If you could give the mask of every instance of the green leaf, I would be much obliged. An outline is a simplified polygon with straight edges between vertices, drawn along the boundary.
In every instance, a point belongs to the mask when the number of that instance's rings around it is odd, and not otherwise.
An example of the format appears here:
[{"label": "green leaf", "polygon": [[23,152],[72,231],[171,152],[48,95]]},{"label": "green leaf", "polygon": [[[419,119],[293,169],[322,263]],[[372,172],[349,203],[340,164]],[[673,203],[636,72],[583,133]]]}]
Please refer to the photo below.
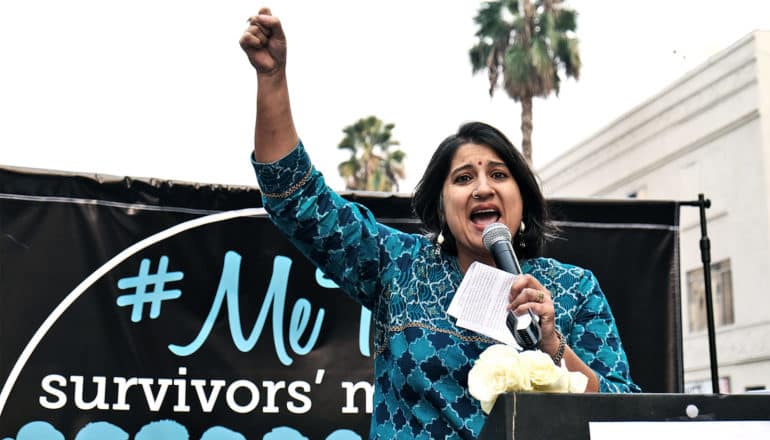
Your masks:
[{"label": "green leaf", "polygon": [[400,150],[389,151],[391,147],[400,143],[393,138],[394,123],[385,123],[373,114],[357,121],[343,129],[344,136],[337,147],[351,151],[351,157],[338,165],[338,171],[345,180],[347,189],[389,191],[393,188],[398,188],[397,178],[404,178],[403,161],[405,154]]}]

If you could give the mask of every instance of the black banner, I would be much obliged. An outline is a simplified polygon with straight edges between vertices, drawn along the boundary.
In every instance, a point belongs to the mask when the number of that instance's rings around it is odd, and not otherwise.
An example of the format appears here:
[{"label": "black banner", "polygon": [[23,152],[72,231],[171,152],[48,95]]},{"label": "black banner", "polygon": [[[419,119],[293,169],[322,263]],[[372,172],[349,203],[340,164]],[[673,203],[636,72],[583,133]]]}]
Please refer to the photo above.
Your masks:
[{"label": "black banner", "polygon": [[682,392],[684,388],[682,352],[679,247],[678,233],[680,205],[670,201],[613,200],[583,199],[579,200],[551,200],[551,207],[557,224],[561,230],[559,237],[548,244],[544,253],[557,259],[590,269],[596,275],[612,309],[630,364],[632,377],[644,392],[667,393]]},{"label": "black banner", "polygon": [[[193,439],[216,440],[297,438],[326,439],[367,438],[371,407],[370,313],[345,297],[335,286],[294,250],[265,217],[256,188],[185,184],[176,182],[77,175],[5,168],[0,174],[0,439]],[[632,375],[645,391],[681,391],[681,359],[678,282],[670,275],[678,274],[677,207],[674,203],[612,205],[608,213],[583,201],[553,201],[564,236],[549,247],[549,255],[594,269],[613,307],[631,363]],[[345,195],[370,207],[380,220],[405,231],[418,231],[407,197],[353,193]],[[654,210],[663,217],[648,218]]]}]

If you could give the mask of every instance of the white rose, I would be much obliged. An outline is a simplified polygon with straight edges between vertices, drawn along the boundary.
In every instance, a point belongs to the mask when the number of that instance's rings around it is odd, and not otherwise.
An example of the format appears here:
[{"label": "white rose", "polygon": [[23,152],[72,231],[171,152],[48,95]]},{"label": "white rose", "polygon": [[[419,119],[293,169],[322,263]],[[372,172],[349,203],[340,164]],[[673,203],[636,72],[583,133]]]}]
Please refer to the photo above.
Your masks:
[{"label": "white rose", "polygon": [[507,385],[506,366],[518,363],[516,350],[511,347],[503,345],[493,345],[483,352],[475,363],[469,373],[468,380],[469,391],[473,396],[482,401],[491,400],[501,393],[506,391]]},{"label": "white rose", "polygon": [[533,389],[526,365],[521,362],[521,358],[519,355],[514,363],[510,363],[501,367],[505,369],[506,383],[506,392],[526,391],[530,391]]},{"label": "white rose", "polygon": [[551,357],[542,351],[536,350],[520,352],[520,359],[524,369],[528,372],[528,376],[533,387],[536,388],[552,384],[559,380],[561,373],[560,368],[555,365]]},{"label": "white rose", "polygon": [[483,411],[488,414],[491,410],[498,396],[503,393],[513,391],[509,389],[512,382],[517,382],[515,375],[521,375],[518,358],[518,353],[515,348],[505,345],[497,344],[489,347],[482,353],[470,371],[468,377],[468,388],[471,395],[479,400]]},{"label": "white rose", "polygon": [[582,372],[570,372],[562,360],[562,365],[556,369],[558,373],[558,379],[549,384],[542,385],[534,387],[539,391],[565,393],[584,393],[587,386],[588,379]]},{"label": "white rose", "polygon": [[565,369],[557,369],[558,374],[555,380],[549,383],[542,384],[535,387],[536,390],[539,391],[559,393],[564,393],[569,391],[569,387],[570,381],[569,372]]},{"label": "white rose", "polygon": [[506,379],[504,371],[501,371],[497,366],[487,362],[478,361],[470,371],[468,377],[468,385],[470,394],[482,401],[491,400],[506,390]]},{"label": "white rose", "polygon": [[468,385],[469,393],[475,398],[479,400],[483,411],[488,414],[493,407],[499,395],[506,392],[529,391],[568,392],[584,392],[587,385],[588,379],[581,372],[569,372],[563,362],[560,368],[553,364],[551,357],[540,351],[527,351],[520,353],[510,346],[498,344],[489,347],[482,353],[469,372],[468,379]]},{"label": "white rose", "polygon": [[505,375],[495,369],[490,363],[479,360],[470,371],[468,377],[468,388],[471,395],[480,401],[483,411],[488,414],[493,406],[499,394],[505,392]]}]

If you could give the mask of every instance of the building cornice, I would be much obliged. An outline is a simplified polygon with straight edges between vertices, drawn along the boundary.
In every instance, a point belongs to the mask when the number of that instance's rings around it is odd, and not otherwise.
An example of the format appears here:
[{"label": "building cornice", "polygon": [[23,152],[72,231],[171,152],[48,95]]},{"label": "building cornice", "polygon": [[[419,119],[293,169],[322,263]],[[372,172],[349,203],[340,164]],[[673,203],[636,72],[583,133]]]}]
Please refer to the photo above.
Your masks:
[{"label": "building cornice", "polygon": [[[659,93],[628,112],[589,138],[569,150],[539,170],[540,177],[549,194],[564,195],[563,189],[567,184],[626,152],[638,147],[655,136],[703,113],[710,107],[735,95],[757,83],[756,58],[754,47],[754,34],[750,34],[690,72]],[[758,107],[758,103],[752,103],[746,112],[754,112]],[[723,121],[722,125],[730,125],[734,121]],[[589,193],[596,195],[600,192],[595,190]],[[736,117],[744,118],[745,114]]]}]

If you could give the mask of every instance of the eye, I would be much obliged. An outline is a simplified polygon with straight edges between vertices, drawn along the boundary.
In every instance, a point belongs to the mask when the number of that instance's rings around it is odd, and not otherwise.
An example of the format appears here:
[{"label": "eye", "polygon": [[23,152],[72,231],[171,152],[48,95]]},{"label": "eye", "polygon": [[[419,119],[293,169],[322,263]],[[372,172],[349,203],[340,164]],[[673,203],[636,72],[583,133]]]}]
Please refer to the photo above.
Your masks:
[{"label": "eye", "polygon": [[469,182],[473,179],[472,178],[469,174],[462,174],[454,178],[454,183],[459,184],[461,184]]},{"label": "eye", "polygon": [[497,170],[499,171],[494,171],[491,173],[491,177],[496,180],[503,180],[508,178],[509,176],[507,172],[501,171]]}]

